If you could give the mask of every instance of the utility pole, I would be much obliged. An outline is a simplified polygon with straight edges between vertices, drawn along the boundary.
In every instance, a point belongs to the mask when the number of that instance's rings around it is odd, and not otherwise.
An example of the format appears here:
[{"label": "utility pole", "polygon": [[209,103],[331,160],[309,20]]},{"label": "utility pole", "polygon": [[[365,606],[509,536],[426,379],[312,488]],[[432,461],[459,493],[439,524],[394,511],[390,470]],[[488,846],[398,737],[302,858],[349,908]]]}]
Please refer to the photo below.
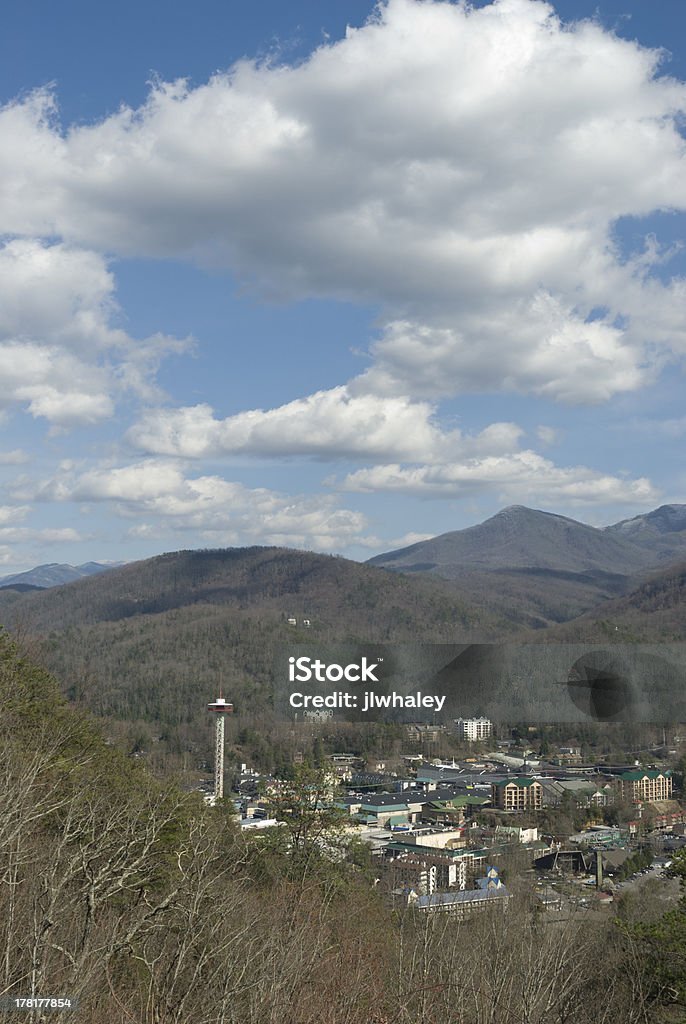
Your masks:
[{"label": "utility pole", "polygon": [[233,712],[233,705],[225,700],[221,694],[216,700],[207,705],[209,711],[216,715],[215,738],[214,783],[214,804],[223,797],[224,755],[224,724],[225,716]]}]

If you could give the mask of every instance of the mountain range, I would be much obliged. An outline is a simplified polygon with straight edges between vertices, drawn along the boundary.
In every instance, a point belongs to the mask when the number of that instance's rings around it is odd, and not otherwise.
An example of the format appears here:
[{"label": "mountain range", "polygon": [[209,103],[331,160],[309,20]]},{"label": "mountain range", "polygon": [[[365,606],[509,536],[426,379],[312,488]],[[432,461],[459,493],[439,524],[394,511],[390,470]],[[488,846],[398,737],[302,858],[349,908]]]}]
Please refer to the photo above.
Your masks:
[{"label": "mountain range", "polygon": [[268,703],[275,645],[292,643],[389,642],[466,643],[511,641],[534,642],[654,642],[686,640],[686,505],[671,505],[602,529],[549,513],[516,506],[504,510],[482,524],[378,556],[363,564],[332,555],[265,547],[176,552],[115,568],[104,566],[68,584],[24,593],[8,587],[0,590],[0,622],[32,642],[43,663],[58,676],[66,693],[111,720],[156,722],[165,727],[203,729],[204,697],[213,693],[222,679],[230,681],[231,695],[243,715]]},{"label": "mountain range", "polygon": [[451,581],[465,595],[495,614],[525,628],[540,629],[578,617],[602,602],[629,594],[654,571],[686,559],[686,505],[666,505],[646,514],[600,529],[566,517],[521,506],[509,506],[479,525],[440,536],[371,558],[367,564],[397,572],[436,577]]},{"label": "mountain range", "polygon": [[576,573],[599,572],[627,575],[686,557],[686,505],[666,505],[646,514],[603,528],[590,526],[564,516],[519,506],[510,506],[478,525],[438,536],[370,559],[367,564],[409,572],[432,572],[449,580],[472,570],[540,569]]},{"label": "mountain range", "polygon": [[21,573],[0,577],[0,589],[9,587],[20,590],[31,589],[43,589],[58,586],[121,566],[122,562],[100,563],[91,561],[78,566],[62,563],[47,563]]}]

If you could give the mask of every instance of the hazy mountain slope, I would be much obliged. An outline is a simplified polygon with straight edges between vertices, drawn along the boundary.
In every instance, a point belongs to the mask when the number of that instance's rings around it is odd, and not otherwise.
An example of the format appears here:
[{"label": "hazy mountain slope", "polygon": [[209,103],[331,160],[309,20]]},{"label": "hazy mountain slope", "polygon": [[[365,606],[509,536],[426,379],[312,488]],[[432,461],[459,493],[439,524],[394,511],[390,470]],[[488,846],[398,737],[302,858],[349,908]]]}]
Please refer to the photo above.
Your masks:
[{"label": "hazy mountain slope", "polygon": [[616,598],[631,589],[633,577],[601,572],[576,573],[547,569],[516,569],[465,573],[452,583],[467,593],[473,603],[480,605],[492,615],[505,619],[515,628],[540,629],[575,618],[604,601]]},{"label": "hazy mountain slope", "polygon": [[516,506],[503,510],[480,525],[456,531],[371,559],[370,564],[396,571],[435,576],[452,581],[492,613],[526,629],[541,628],[576,617],[604,600],[619,596],[630,588],[632,576],[650,563],[650,555],[630,540],[615,536],[565,517]]},{"label": "hazy mountain slope", "polygon": [[562,516],[518,506],[506,508],[483,523],[465,530],[453,531],[402,549],[374,557],[369,563],[395,571],[440,577],[455,582],[472,600],[518,627],[539,629],[577,618],[607,600],[614,600],[634,590],[656,567],[686,559],[686,505],[668,505],[601,530]]},{"label": "hazy mountain slope", "polygon": [[51,563],[38,566],[22,573],[0,577],[0,588],[22,584],[26,584],[37,587],[46,588],[63,585],[92,575],[111,570],[121,565],[123,563],[106,563],[88,562],[78,566],[73,566],[69,564]]},{"label": "hazy mountain slope", "polygon": [[[605,602],[576,619],[547,630],[544,637],[552,642],[586,641],[591,642],[635,642],[656,643],[686,640],[686,563],[681,563],[653,574],[630,593],[618,599]],[[543,639],[543,634],[535,634],[532,639]]]},{"label": "hazy mountain slope", "polygon": [[481,524],[463,530],[453,531],[399,550],[388,552],[370,559],[369,564],[406,572],[430,571],[445,578],[454,579],[471,571],[532,568],[575,573],[600,572],[627,575],[652,565],[649,552],[628,538],[592,527],[565,517],[520,506],[512,506],[501,511]]},{"label": "hazy mountain slope", "polygon": [[609,536],[627,540],[651,553],[653,566],[662,563],[674,563],[686,559],[686,505],[664,505],[646,514],[625,520],[606,528],[603,532]]}]

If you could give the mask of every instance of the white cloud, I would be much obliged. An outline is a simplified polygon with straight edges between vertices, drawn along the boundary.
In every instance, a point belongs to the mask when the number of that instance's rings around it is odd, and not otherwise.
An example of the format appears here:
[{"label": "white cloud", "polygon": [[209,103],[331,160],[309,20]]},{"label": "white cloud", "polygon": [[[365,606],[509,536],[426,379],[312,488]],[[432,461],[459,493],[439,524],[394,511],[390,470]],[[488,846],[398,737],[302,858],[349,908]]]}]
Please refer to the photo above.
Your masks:
[{"label": "white cloud", "polygon": [[[440,399],[467,392],[506,390],[569,403],[603,402],[653,381],[666,362],[686,355],[686,282],[667,279],[669,253],[650,237],[642,252],[628,255],[614,241],[618,219],[686,209],[686,145],[680,131],[686,100],[686,87],[658,73],[661,56],[587,22],[564,27],[541,0],[498,0],[478,8],[435,0],[389,0],[366,25],[292,67],[242,62],[204,85],[154,84],[146,103],[87,125],[60,126],[54,97],[42,90],[0,109],[0,359],[0,416],[19,409],[61,428],[94,425],[112,417],[124,391],[149,405],[126,438],[150,459],[98,469],[65,463],[38,491],[24,480],[18,498],[113,507],[139,537],[190,531],[210,543],[276,543],[338,551],[350,544],[378,544],[361,513],[340,507],[336,496],[294,496],[235,483],[175,460],[247,456],[356,460],[343,489],[452,497],[487,492],[505,501],[643,505],[658,499],[651,481],[603,473],[585,466],[562,467],[520,446],[523,430],[512,422],[494,423],[477,433],[442,418]],[[121,329],[111,267],[104,254],[185,259],[226,270],[263,295],[289,299],[321,295],[373,305],[379,313],[368,369],[350,382],[266,409],[248,409],[230,416],[205,404],[168,409],[154,386],[159,359],[182,344],[159,335],[138,342]],[[4,539],[78,540],[78,530],[28,531],[8,506],[0,514]],[[554,427],[538,428],[541,444],[554,443]],[[0,455],[0,464],[19,463],[17,451]],[[674,420],[663,432],[678,437],[682,421]]]},{"label": "white cloud", "polygon": [[560,436],[560,431],[556,428],[546,425],[539,425],[536,429],[536,434],[542,444],[548,446],[555,444]]},{"label": "white cloud", "polygon": [[[524,432],[516,423],[495,423],[472,435],[455,430],[442,431],[430,403],[355,393],[345,386],[300,399],[270,411],[253,410],[219,421],[207,405],[172,410],[152,409],[129,433],[129,440],[146,452],[161,456],[205,458],[246,454],[268,456],[300,454],[329,460],[356,458],[379,464],[348,474],[341,484],[333,476],[324,481],[332,487],[355,492],[398,492],[450,497],[486,492],[496,492],[503,501],[566,501],[571,504],[645,503],[657,499],[658,493],[648,479],[629,480],[583,467],[561,468],[535,452],[518,447]],[[167,461],[150,460],[134,469],[142,486],[155,488],[156,466],[165,474],[175,472]],[[542,443],[552,443],[558,435],[552,427],[540,427],[537,432]],[[86,477],[86,490],[78,489],[73,496],[78,500],[92,497],[92,479]],[[116,489],[115,474],[107,474],[107,487]],[[127,485],[135,494],[136,485],[123,470]]]},{"label": "white cloud", "polygon": [[305,455],[328,459],[346,458],[419,460],[430,461],[483,452],[494,453],[511,450],[523,432],[515,423],[494,423],[476,435],[465,434],[457,429],[443,431],[436,421],[434,406],[425,402],[415,402],[405,397],[381,397],[371,394],[355,394],[345,385],[295,400],[272,410],[253,409],[222,420],[216,418],[207,404],[173,410],[161,409],[150,410],[129,432],[128,439],[139,449],[152,454],[197,458],[212,456],[251,454],[266,456]]},{"label": "white cloud", "polygon": [[264,291],[288,296],[331,295],[379,305],[385,326],[375,350],[376,364],[358,387],[393,395],[436,396],[471,389],[512,388],[568,402],[600,401],[650,380],[666,350],[686,352],[682,281],[665,285],[649,275],[662,256],[652,242],[641,257],[625,261],[612,242],[617,218],[686,207],[685,144],[678,127],[686,102],[686,87],[658,73],[661,54],[615,36],[591,21],[562,27],[550,6],[537,0],[500,0],[475,10],[464,4],[390,0],[367,25],[292,67],[242,62],[204,85],[156,84],[141,110],[124,109],[98,123],[60,130],[53,98],[41,91],[0,111],[0,231],[63,237],[78,244],[126,254],[186,257],[226,267]]},{"label": "white cloud", "polygon": [[628,332],[600,321],[586,322],[570,309],[565,309],[547,293],[539,292],[528,302],[504,309],[496,304],[491,309],[484,294],[484,309],[462,317],[462,330],[405,321],[388,324],[381,339],[373,347],[376,364],[351,385],[354,390],[390,395],[412,383],[413,394],[431,397],[461,392],[499,389],[529,392],[540,397],[582,404],[605,401],[618,392],[633,391],[653,378],[663,361],[655,354],[649,367],[641,345],[630,340]]},{"label": "white cloud", "polygon": [[4,452],[0,451],[0,465],[19,465],[30,461],[30,457],[27,452],[21,449],[15,449]]},{"label": "white cloud", "polygon": [[125,388],[148,400],[158,395],[151,380],[161,357],[181,344],[162,336],[136,341],[112,324],[118,312],[114,299],[114,279],[101,255],[60,244],[47,244],[34,239],[13,239],[0,246],[0,410],[18,406],[58,427],[93,424],[112,416],[115,397]]},{"label": "white cloud", "polygon": [[335,496],[290,496],[264,488],[252,489],[216,476],[186,477],[180,465],[164,460],[152,459],[126,466],[94,469],[83,472],[66,471],[35,489],[34,496],[40,501],[111,501],[121,516],[141,520],[131,529],[131,535],[139,536],[191,530],[202,539],[215,544],[257,543],[295,546],[327,551],[339,550],[364,539],[366,520],[362,513],[339,507]]},{"label": "white cloud", "polygon": [[450,497],[462,497],[485,491],[496,492],[500,501],[532,502],[551,501],[572,506],[620,503],[647,505],[657,501],[659,494],[647,478],[625,479],[596,471],[585,466],[559,467],[535,452],[527,450],[500,457],[494,456],[457,463],[432,466],[414,466],[386,465],[359,470],[347,476],[340,486],[344,490],[362,492],[375,491]]},{"label": "white cloud", "polygon": [[58,528],[1,527],[0,528],[0,540],[23,543],[37,543],[41,545],[50,545],[55,543],[74,542],[82,541],[85,537],[72,527]]},{"label": "white cloud", "polygon": [[23,520],[31,509],[27,506],[0,506],[0,525]]},{"label": "white cloud", "polygon": [[49,481],[39,488],[35,496],[43,500],[66,501],[93,501],[114,500],[132,506],[154,502],[183,491],[185,483],[183,473],[178,465],[164,461],[147,460],[133,465],[85,471],[81,474],[66,472]]}]

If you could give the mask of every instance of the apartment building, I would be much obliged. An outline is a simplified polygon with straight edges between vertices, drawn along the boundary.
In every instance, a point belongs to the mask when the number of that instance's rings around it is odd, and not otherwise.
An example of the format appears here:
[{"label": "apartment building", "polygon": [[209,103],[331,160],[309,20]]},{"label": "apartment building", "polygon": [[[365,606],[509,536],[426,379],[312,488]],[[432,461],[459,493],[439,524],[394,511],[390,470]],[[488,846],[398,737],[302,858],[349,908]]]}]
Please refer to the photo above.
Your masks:
[{"label": "apartment building", "polygon": [[477,718],[460,718],[454,721],[459,739],[470,742],[474,742],[487,739],[492,735],[492,723],[489,719],[482,717]]},{"label": "apartment building", "polygon": [[625,772],[613,780],[613,786],[617,799],[635,803],[663,801],[671,799],[673,788],[671,771],[637,769]]},{"label": "apartment building", "polygon": [[529,777],[520,776],[513,778],[507,778],[492,784],[491,789],[491,798],[494,807],[501,810],[517,811],[538,810],[542,807],[543,791],[541,783]]}]

